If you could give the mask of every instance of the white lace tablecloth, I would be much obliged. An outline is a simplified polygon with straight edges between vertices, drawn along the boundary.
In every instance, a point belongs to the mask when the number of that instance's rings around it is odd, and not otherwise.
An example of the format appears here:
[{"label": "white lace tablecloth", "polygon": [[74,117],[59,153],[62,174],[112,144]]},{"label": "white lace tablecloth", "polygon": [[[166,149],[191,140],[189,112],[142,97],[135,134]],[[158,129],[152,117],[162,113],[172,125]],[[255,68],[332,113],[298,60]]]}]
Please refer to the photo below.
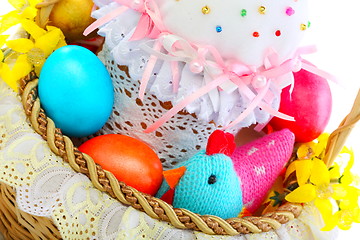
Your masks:
[{"label": "white lace tablecloth", "polygon": [[59,157],[53,154],[43,139],[32,129],[27,120],[20,101],[20,97],[9,88],[0,79],[0,181],[16,188],[16,197],[18,206],[24,211],[31,214],[51,218],[59,230],[64,239],[85,239],[89,237],[93,239],[188,239],[280,239],[288,240],[293,239],[322,239],[326,240],[335,238],[336,234],[332,232],[320,232],[321,221],[314,207],[306,206],[300,217],[282,226],[279,230],[261,234],[230,237],[220,236],[211,236],[192,231],[175,229],[167,223],[154,220],[143,213],[121,204],[106,194],[95,189],[87,177],[72,170],[70,166]]}]

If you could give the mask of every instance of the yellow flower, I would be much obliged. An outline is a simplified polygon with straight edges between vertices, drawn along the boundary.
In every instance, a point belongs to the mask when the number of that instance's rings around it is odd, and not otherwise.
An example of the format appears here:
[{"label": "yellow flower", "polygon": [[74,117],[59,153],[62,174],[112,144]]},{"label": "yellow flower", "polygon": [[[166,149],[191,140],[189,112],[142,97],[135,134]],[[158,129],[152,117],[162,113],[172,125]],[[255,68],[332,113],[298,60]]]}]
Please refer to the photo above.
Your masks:
[{"label": "yellow flower", "polygon": [[[330,210],[327,212],[322,212],[323,218],[325,222],[325,226],[322,230],[330,230],[337,226],[345,231],[351,227],[352,222],[359,222],[360,217],[359,213],[358,198],[358,190],[354,187],[341,184],[333,184],[334,193],[332,196],[332,198],[337,201],[337,205],[339,209],[333,216]],[[330,205],[328,208],[330,209]]]},{"label": "yellow flower", "polygon": [[297,155],[298,159],[302,159],[300,160],[306,159],[310,159],[315,156],[315,152],[314,150],[316,147],[316,143],[314,142],[307,142],[309,143],[305,143],[300,146],[297,151]]},{"label": "yellow flower", "polygon": [[0,35],[0,73],[3,65],[4,57],[5,57],[2,48],[6,40],[9,36],[5,35]]},{"label": "yellow flower", "polygon": [[314,141],[302,144],[298,149],[297,152],[298,159],[312,159],[315,157],[321,159],[323,154],[326,147],[329,136],[329,134],[327,133],[323,133],[315,140]]},{"label": "yellow flower", "polygon": [[311,171],[313,167],[313,161],[311,160],[298,160],[300,161],[295,161],[295,163],[296,175],[299,186],[303,185],[307,183],[311,175]]},{"label": "yellow flower", "polygon": [[4,52],[3,54],[2,46],[3,46],[5,42],[8,37],[9,36],[1,35],[0,36],[0,68],[1,70],[1,65],[3,61],[4,57]]},{"label": "yellow flower", "polygon": [[336,220],[333,214],[333,206],[330,200],[333,195],[336,194],[340,196],[343,193],[337,193],[343,189],[337,188],[333,188],[330,182],[330,174],[325,164],[322,160],[315,159],[313,160],[304,160],[296,161],[296,168],[299,186],[299,187],[289,194],[287,195],[285,199],[290,202],[307,203],[313,201],[315,205],[319,210],[325,222],[326,226],[330,226],[332,227],[336,225]]},{"label": "yellow flower", "polygon": [[[296,151],[296,156],[297,156],[296,160],[289,165],[286,170],[285,179],[287,179],[296,169],[297,173],[297,178],[300,183],[306,182],[310,176],[310,169],[312,168],[312,164],[310,160],[317,159],[322,159],[324,154],[329,136],[329,133],[323,133],[316,139],[310,142],[304,143],[299,146]],[[336,176],[336,168],[331,173],[331,177]],[[303,162],[300,164],[296,163],[300,160],[301,161],[305,160],[307,162]]]},{"label": "yellow flower", "polygon": [[40,2],[42,1],[40,0],[9,0],[9,3],[13,5],[13,6],[18,12],[22,18],[33,19],[34,19],[37,13],[36,5]]},{"label": "yellow flower", "polygon": [[360,223],[360,211],[359,207],[354,207],[356,208],[347,209],[343,209],[335,213],[335,216],[337,221],[337,225],[340,229],[344,230],[348,230],[350,229],[353,222],[358,223]]},{"label": "yellow flower", "polygon": [[347,148],[348,147],[344,147],[340,153],[340,156],[343,157],[346,155],[348,156],[348,162],[346,166],[340,179],[340,181],[342,184],[349,185],[353,183],[356,177],[355,175],[351,173],[351,168],[353,167],[354,163],[354,154],[352,150]]},{"label": "yellow flower", "polygon": [[[327,199],[332,195],[333,191],[330,185],[330,177],[329,172],[324,162],[321,160],[314,159],[313,161],[309,160],[296,161],[296,166],[297,176],[300,180],[298,178],[299,187],[292,192],[286,196],[286,200],[290,202],[295,202],[302,203],[309,202],[317,198],[322,199]],[[310,180],[310,183],[307,183],[308,179]]]},{"label": "yellow flower", "polygon": [[[312,144],[306,143],[302,149],[298,150],[298,156],[314,159],[312,160],[295,160],[288,168],[296,171],[296,174],[299,187],[285,197],[286,201],[293,202],[304,203],[313,202],[320,212],[324,220],[325,226],[322,230],[327,231],[332,229],[337,226],[345,230],[351,227],[352,222],[360,222],[360,212],[358,202],[360,191],[352,185],[356,177],[351,173],[351,169],[354,163],[354,155],[352,150],[344,147],[341,153],[342,157],[348,156],[348,162],[341,175],[340,170],[340,166],[336,163],[328,170],[324,162],[316,157],[316,148],[321,141],[317,144]],[[320,146],[324,150],[326,145]],[[307,150],[310,146],[311,150]],[[334,215],[334,210],[337,211]],[[321,150],[319,156],[321,156]]]},{"label": "yellow flower", "polygon": [[335,180],[340,178],[341,176],[340,171],[340,167],[337,163],[333,163],[335,164],[329,169],[330,179],[335,179]]},{"label": "yellow flower", "polygon": [[[25,53],[29,55],[29,61],[35,65],[42,65],[43,61],[56,49],[62,46],[66,45],[64,36],[62,32],[59,28],[47,26],[47,31],[41,28],[34,23],[28,20],[22,20],[22,24],[24,28],[32,37],[33,41],[29,39],[23,38],[7,41],[6,45],[13,50],[20,53]],[[34,56],[30,54],[41,54],[38,56]],[[38,59],[35,57],[42,58],[42,62],[41,59]],[[31,58],[34,57],[35,61]]]},{"label": "yellow flower", "polygon": [[6,14],[1,16],[0,19],[0,34],[4,33],[7,30],[11,27],[19,23],[20,22],[20,18],[17,12],[18,11],[12,11]]},{"label": "yellow flower", "polygon": [[340,191],[337,191],[337,194],[334,194],[333,198],[337,200],[339,200],[339,208],[342,209],[352,209],[358,207],[358,203],[359,193],[358,189],[352,186],[348,186],[341,184],[337,184],[341,186],[340,189]]},{"label": "yellow flower", "polygon": [[[306,203],[313,202],[320,212],[324,221],[325,225],[322,230],[327,231],[332,229],[337,226],[342,229],[349,229],[353,222],[360,222],[360,216],[359,201],[360,190],[353,185],[360,184],[360,178],[350,172],[354,164],[354,154],[352,150],[344,146],[337,159],[337,161],[329,170],[322,160],[324,156],[329,134],[322,134],[315,140],[311,142],[301,144],[297,150],[297,159],[290,164],[287,168],[285,180],[295,171],[299,187],[285,197],[288,202]],[[348,162],[343,169],[341,162]]]},{"label": "yellow flower", "polygon": [[32,69],[32,67],[29,63],[26,55],[20,55],[17,59],[13,67],[11,69],[9,65],[4,63],[1,69],[0,75],[1,77],[13,90],[17,92],[18,90],[18,85],[17,83],[19,79],[29,74]]},{"label": "yellow flower", "polygon": [[[1,75],[5,82],[17,92],[17,81],[21,78],[25,76],[31,71],[34,66],[35,72],[39,75],[41,69],[46,59],[52,52],[58,48],[66,45],[65,38],[63,34],[59,28],[47,26],[47,30],[41,28],[32,21],[23,18],[20,22],[25,30],[28,32],[31,37],[30,39],[26,38],[21,38],[7,41],[6,44],[11,50],[20,54],[20,56],[12,70],[6,62],[1,70]],[[21,71],[16,71],[20,66],[25,68]]]},{"label": "yellow flower", "polygon": [[315,140],[317,141],[319,150],[324,149],[326,148],[330,134],[328,133],[323,133]]},{"label": "yellow flower", "polygon": [[8,0],[8,2],[16,9],[0,17],[0,34],[2,33],[11,27],[19,23],[20,23],[21,19],[27,19],[32,20],[36,17],[38,9],[37,10],[36,6],[38,3],[42,2],[42,0]]}]

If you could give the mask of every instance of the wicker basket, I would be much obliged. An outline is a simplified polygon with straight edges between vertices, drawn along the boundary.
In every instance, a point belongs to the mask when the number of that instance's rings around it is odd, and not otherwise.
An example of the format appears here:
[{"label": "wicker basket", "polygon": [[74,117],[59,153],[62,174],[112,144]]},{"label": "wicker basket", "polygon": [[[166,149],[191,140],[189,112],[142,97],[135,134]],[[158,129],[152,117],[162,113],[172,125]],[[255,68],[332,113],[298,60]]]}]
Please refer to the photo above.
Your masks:
[{"label": "wicker basket", "polygon": [[[169,222],[178,229],[190,229],[203,232],[207,234],[233,235],[266,232],[277,228],[300,215],[302,208],[300,204],[285,203],[275,211],[259,217],[250,216],[242,218],[223,219],[213,216],[201,216],[184,209],[177,209],[159,199],[140,192],[117,180],[111,172],[104,170],[87,155],[80,152],[73,144],[70,138],[62,134],[60,129],[56,128],[53,121],[47,117],[44,111],[40,106],[40,101],[37,94],[37,77],[33,73],[22,80],[22,102],[26,113],[35,131],[41,135],[47,142],[51,150],[58,155],[76,171],[87,175],[95,187],[99,190],[105,192],[122,203],[144,212],[153,218]],[[58,239],[62,237],[50,219],[30,215],[21,211],[16,206],[14,189],[4,184],[0,184],[0,230],[7,239]],[[347,136],[356,122],[360,119],[360,90],[353,108],[338,128],[330,137],[326,152],[325,161],[329,167],[340,150]],[[292,186],[293,181],[287,181]]]},{"label": "wicker basket", "polygon": [[3,183],[0,183],[0,231],[6,239],[19,239],[23,240],[32,239],[61,239],[60,233],[56,227],[49,218],[33,216],[18,209],[15,198],[15,192],[13,188]]}]

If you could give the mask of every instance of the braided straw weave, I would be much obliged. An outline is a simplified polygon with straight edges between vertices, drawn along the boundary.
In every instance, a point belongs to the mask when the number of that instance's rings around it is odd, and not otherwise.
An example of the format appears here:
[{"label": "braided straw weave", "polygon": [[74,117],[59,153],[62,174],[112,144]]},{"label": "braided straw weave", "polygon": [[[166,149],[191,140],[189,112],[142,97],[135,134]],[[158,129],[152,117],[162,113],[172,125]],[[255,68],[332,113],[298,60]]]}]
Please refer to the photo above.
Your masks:
[{"label": "braided straw weave", "polygon": [[23,79],[21,84],[22,102],[26,113],[35,131],[41,135],[47,142],[50,148],[53,152],[61,157],[76,171],[87,175],[98,190],[105,192],[122,203],[144,212],[153,218],[169,222],[175,227],[181,229],[190,229],[200,231],[207,234],[234,235],[252,233],[260,233],[280,228],[282,224],[286,223],[291,220],[300,215],[302,208],[301,204],[286,203],[273,212],[264,215],[260,217],[251,216],[242,218],[233,218],[225,220],[215,216],[203,216],[193,213],[188,210],[175,208],[163,201],[154,197],[140,192],[124,183],[117,180],[112,173],[103,169],[93,161],[91,157],[79,151],[73,144],[69,137],[63,135],[60,129],[56,128],[53,121],[47,117],[43,109],[41,109],[37,91],[38,78],[32,73]]},{"label": "braided straw weave", "polygon": [[43,217],[34,216],[24,212],[19,209],[16,204],[15,196],[15,192],[13,188],[3,183],[0,183],[0,232],[4,235],[5,239],[19,239],[23,240],[40,239],[61,239],[61,235],[56,227],[49,218]]},{"label": "braided straw weave", "polygon": [[340,124],[338,128],[330,135],[325,153],[324,161],[327,165],[328,167],[332,166],[333,163],[335,159],[341,150],[347,138],[357,122],[360,120],[360,89],[359,89],[356,97],[354,103],[350,112],[344,119]]}]

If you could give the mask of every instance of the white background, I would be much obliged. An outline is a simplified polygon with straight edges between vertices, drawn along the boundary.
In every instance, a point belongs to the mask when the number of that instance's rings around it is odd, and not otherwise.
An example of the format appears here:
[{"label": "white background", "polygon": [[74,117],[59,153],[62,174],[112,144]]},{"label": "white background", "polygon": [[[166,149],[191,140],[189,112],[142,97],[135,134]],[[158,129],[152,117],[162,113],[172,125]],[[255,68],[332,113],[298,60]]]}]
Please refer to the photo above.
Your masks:
[{"label": "white background", "polygon": [[[333,111],[327,129],[330,132],[334,130],[351,109],[353,100],[360,88],[360,23],[360,0],[309,0],[310,17],[311,25],[302,45],[311,44],[316,44],[318,48],[318,52],[312,56],[306,56],[306,58],[322,69],[327,71],[336,76],[340,80],[341,85],[330,83],[332,89],[333,99]],[[355,154],[356,163],[353,170],[360,175],[360,123],[358,123],[349,137],[346,145],[353,147]],[[360,239],[360,224],[354,224],[351,230],[347,231],[340,231],[338,239]]]},{"label": "white background", "polygon": [[[360,87],[360,4],[359,0],[309,0],[310,18],[311,26],[308,30],[307,35],[303,42],[303,45],[316,44],[319,52],[305,57],[320,68],[329,72],[337,77],[341,83],[340,85],[329,83],[332,89],[333,99],[333,110],[329,125],[327,127],[327,131],[330,132],[334,130],[351,109],[352,103]],[[348,140],[347,145],[353,147],[355,151],[356,163],[354,170],[360,175],[360,123],[354,129]],[[339,235],[339,239],[360,239],[360,224],[355,224],[351,230],[347,231],[340,231]],[[0,15],[8,10],[8,4],[6,0],[0,0]]]}]

